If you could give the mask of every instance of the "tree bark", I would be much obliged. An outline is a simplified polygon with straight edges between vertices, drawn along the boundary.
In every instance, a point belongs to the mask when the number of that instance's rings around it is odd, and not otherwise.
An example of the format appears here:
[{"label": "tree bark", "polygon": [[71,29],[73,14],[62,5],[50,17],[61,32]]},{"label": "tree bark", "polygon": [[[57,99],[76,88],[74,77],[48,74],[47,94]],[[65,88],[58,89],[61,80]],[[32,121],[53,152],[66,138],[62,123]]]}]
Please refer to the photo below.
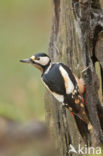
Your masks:
[{"label": "tree bark", "polygon": [[[53,0],[53,11],[52,28],[49,47],[49,54],[52,59],[52,61],[57,62],[62,62],[68,66],[72,71],[74,73],[79,77],[83,77],[86,87],[86,91],[84,96],[85,100],[85,106],[87,111],[87,115],[92,124],[94,129],[92,133],[89,132],[85,123],[79,119],[75,117],[71,116],[70,112],[64,108],[62,108],[61,104],[54,99],[49,93],[46,93],[46,105],[47,117],[50,129],[54,137],[58,151],[60,156],[78,155],[74,153],[69,153],[69,145],[71,144],[77,149],[79,143],[84,148],[85,144],[89,147],[90,146],[96,146],[103,142],[103,106],[102,101],[99,97],[98,92],[101,84],[99,79],[96,73],[95,67],[95,63],[98,61],[101,71],[98,76],[101,77],[101,82],[103,82],[103,78],[101,73],[103,73],[103,67],[100,61],[97,56],[99,55],[103,55],[103,49],[101,53],[97,50],[97,46],[100,38],[98,36],[103,30],[103,13],[100,4],[98,0]],[[101,91],[103,88],[101,86]]]}]

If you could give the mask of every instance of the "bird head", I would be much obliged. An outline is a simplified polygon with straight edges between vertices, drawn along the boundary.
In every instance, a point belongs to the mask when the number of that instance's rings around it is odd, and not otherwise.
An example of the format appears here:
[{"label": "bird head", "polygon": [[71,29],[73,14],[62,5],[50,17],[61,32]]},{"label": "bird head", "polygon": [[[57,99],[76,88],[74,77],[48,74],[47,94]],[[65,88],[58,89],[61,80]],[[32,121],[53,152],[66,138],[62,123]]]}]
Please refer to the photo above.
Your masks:
[{"label": "bird head", "polygon": [[31,58],[25,58],[27,59],[20,60],[20,62],[25,63],[31,64],[35,67],[37,68],[42,72],[49,66],[51,61],[48,55],[44,53],[39,53],[37,54],[36,54],[30,57]]}]

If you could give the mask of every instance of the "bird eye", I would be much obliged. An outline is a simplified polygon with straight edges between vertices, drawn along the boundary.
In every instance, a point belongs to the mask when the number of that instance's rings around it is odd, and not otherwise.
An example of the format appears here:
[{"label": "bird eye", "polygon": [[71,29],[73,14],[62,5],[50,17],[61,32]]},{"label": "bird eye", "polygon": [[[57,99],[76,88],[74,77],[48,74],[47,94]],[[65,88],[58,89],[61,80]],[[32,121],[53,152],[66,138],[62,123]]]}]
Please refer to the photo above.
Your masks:
[{"label": "bird eye", "polygon": [[40,60],[39,56],[36,60]]}]

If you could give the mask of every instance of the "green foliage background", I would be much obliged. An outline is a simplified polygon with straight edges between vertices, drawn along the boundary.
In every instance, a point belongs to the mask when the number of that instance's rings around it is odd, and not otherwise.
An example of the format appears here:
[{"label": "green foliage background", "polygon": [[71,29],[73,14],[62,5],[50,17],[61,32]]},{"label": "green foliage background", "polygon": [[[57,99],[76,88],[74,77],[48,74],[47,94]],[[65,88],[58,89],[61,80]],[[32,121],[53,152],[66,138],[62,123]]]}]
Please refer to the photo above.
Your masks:
[{"label": "green foliage background", "polygon": [[21,64],[19,61],[20,59],[28,57],[37,52],[47,52],[48,48],[49,37],[51,25],[51,7],[50,0],[12,0],[0,0],[0,115],[6,116],[14,119],[24,121],[33,118],[40,119],[44,119],[44,97],[43,99],[44,92],[44,88],[41,82],[40,77],[40,72],[32,67],[28,65]]}]

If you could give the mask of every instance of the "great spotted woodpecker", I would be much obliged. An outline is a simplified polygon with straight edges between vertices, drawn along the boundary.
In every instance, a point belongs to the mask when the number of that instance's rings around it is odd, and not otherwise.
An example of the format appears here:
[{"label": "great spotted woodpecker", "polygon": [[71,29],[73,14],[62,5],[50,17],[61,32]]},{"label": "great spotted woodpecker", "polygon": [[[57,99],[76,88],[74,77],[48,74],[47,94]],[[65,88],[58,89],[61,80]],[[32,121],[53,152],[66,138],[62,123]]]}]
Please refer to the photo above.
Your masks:
[{"label": "great spotted woodpecker", "polygon": [[19,61],[25,63],[29,63],[31,64],[37,68],[42,72],[41,78],[45,86],[57,100],[65,106],[71,112],[75,115],[76,115],[87,124],[89,129],[93,128],[92,127],[91,123],[89,121],[85,111],[85,108],[83,94],[85,90],[85,87],[82,81],[72,73],[72,71],[67,66],[62,63],[52,63],[51,60],[47,54],[43,53],[38,53],[40,54],[33,55],[32,57],[22,60]]}]

